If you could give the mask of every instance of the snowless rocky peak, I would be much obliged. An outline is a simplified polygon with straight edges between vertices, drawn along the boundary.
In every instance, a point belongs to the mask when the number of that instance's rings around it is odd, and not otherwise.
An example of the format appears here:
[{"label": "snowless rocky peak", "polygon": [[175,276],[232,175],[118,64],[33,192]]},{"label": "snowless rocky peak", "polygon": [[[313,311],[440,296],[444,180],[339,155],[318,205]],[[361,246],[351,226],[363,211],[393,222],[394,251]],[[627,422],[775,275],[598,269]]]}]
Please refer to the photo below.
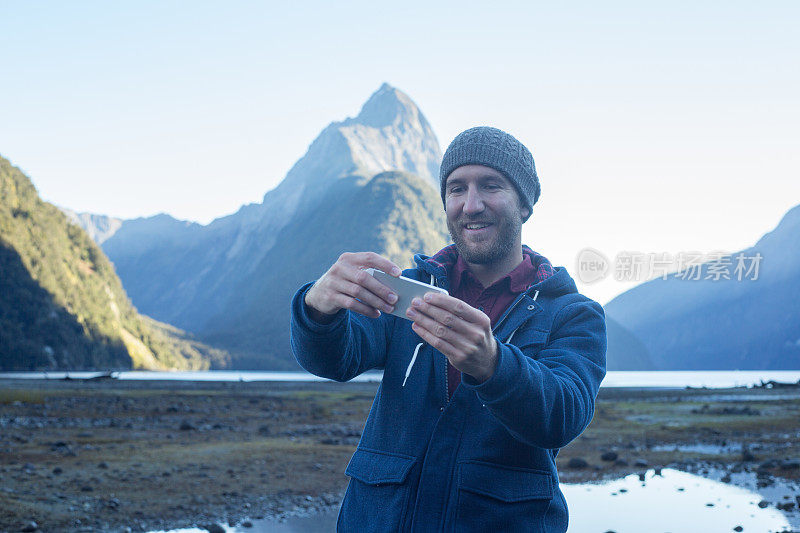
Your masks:
[{"label": "snowless rocky peak", "polygon": [[346,120],[345,124],[353,122],[376,128],[391,126],[397,123],[402,122],[420,126],[421,130],[429,127],[427,122],[414,102],[404,93],[385,82],[368,100],[363,106],[357,118]]},{"label": "snowless rocky peak", "polygon": [[290,170],[280,188],[286,193],[287,188],[321,191],[329,186],[334,179],[353,174],[371,176],[382,172],[396,170],[417,174],[438,189],[438,173],[442,155],[438,141],[430,125],[414,102],[406,94],[385,83],[365,103],[358,116],[333,123],[326,127],[313,142],[306,153]]},{"label": "snowless rocky peak", "polygon": [[407,171],[419,175],[438,189],[438,173],[442,155],[438,141],[429,123],[414,102],[405,93],[385,83],[366,102],[356,118],[344,120],[339,128],[346,139],[356,161],[369,170],[376,173],[391,170]]}]

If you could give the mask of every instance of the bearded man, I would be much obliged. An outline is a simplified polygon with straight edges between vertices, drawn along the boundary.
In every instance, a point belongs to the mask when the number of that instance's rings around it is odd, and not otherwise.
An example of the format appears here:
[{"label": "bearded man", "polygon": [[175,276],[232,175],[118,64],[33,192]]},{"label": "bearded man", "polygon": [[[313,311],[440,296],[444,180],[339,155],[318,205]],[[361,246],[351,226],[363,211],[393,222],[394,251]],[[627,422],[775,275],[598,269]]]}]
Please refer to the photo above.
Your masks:
[{"label": "bearded man", "polygon": [[549,260],[521,243],[521,230],[541,192],[531,152],[514,137],[494,127],[476,127],[458,134],[445,152],[439,173],[448,229],[454,243],[430,257],[417,253],[414,267],[401,274],[446,289],[450,295],[433,291],[413,300],[403,319],[391,314],[398,296],[365,270],[371,267],[399,277],[400,267],[373,252],[346,253],[317,281],[301,287],[292,301],[291,345],[298,363],[314,375],[344,382],[370,369],[383,369],[383,377],[358,446],[345,472],[351,478],[337,518],[339,531],[567,531],[568,509],[559,485],[555,459],[559,450],[582,433],[592,419],[597,391],[605,374],[606,332],[603,307],[581,294],[563,266],[553,267]]}]

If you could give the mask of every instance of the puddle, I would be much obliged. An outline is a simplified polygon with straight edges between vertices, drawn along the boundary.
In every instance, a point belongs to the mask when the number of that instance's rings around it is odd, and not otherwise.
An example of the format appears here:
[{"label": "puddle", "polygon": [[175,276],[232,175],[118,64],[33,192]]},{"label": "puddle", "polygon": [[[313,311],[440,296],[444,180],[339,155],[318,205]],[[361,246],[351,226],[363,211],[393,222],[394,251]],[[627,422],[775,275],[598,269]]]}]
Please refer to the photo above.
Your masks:
[{"label": "puddle", "polygon": [[[646,472],[644,482],[637,475],[599,484],[560,484],[570,509],[569,533],[602,533],[608,531],[619,533],[638,533],[645,531],[656,533],[708,533],[737,531],[765,533],[789,531],[800,528],[800,514],[792,512],[786,514],[771,506],[762,509],[757,505],[766,498],[771,503],[792,500],[796,489],[782,484],[776,484],[755,492],[755,478],[749,474],[738,474],[737,481],[748,486],[752,483],[753,491],[672,469],[663,469],[660,476],[655,475],[653,470]],[[335,531],[336,511],[311,516],[293,517],[283,522],[271,520],[252,520],[253,527],[223,527],[227,533],[305,533]],[[205,533],[200,529],[179,529],[169,533]]]},{"label": "puddle", "polygon": [[756,402],[761,403],[775,401],[796,400],[800,395],[800,388],[796,392],[792,392],[780,394],[751,394],[729,395],[719,394],[721,395],[697,396],[688,397],[688,400],[698,403],[705,402],[711,403],[722,402],[733,402],[737,403]]},{"label": "puddle", "polygon": [[[723,444],[704,443],[682,444],[661,444],[650,447],[651,451],[662,452],[678,452],[708,455],[732,455],[741,454],[743,449],[743,444],[740,442],[727,442]],[[787,442],[776,444],[771,446],[773,449],[788,448],[794,447],[796,437],[789,435],[779,435]],[[752,445],[748,446],[749,450],[756,453],[761,449],[761,445],[757,443]]]},{"label": "puddle", "polygon": [[[632,533],[644,531],[659,533],[731,532],[739,525],[742,529],[737,531],[762,533],[790,531],[792,526],[787,515],[771,506],[761,509],[758,505],[764,498],[761,494],[742,488],[671,469],[664,469],[661,476],[654,475],[653,471],[648,471],[643,482],[635,475],[602,484],[561,485],[570,509],[570,533],[614,531],[618,533]],[[782,489],[776,485],[773,503],[793,491],[785,486],[779,499],[778,493]],[[792,515],[796,526],[800,523],[799,516]]]},{"label": "puddle", "polygon": [[734,454],[742,452],[742,443],[715,444],[695,443],[693,444],[669,445],[656,445],[649,448],[653,451],[661,451],[676,452],[693,453],[709,455]]}]

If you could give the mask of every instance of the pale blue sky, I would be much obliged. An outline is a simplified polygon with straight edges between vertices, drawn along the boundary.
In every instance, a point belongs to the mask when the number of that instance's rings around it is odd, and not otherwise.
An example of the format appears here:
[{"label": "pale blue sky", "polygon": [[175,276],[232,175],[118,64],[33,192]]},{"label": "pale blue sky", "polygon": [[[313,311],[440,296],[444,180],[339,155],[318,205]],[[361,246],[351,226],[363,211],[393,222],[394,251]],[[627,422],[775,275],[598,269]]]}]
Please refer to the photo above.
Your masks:
[{"label": "pale blue sky", "polygon": [[[205,223],[258,200],[281,179],[326,124],[353,115],[384,80],[411,95],[431,123],[443,149],[460,130],[482,123],[507,129],[532,149],[541,178],[543,194],[523,232],[527,244],[573,271],[577,252],[588,245],[611,257],[620,251],[663,252],[737,250],[751,245],[800,200],[800,136],[799,2],[674,2],[661,5],[639,2],[581,3],[563,7],[538,2],[444,3],[405,2],[402,6],[382,7],[373,2],[316,3],[210,2],[0,2],[0,153],[29,174],[44,200],[74,209],[126,218],[164,213]],[[610,278],[580,289],[603,303],[629,286]]]}]

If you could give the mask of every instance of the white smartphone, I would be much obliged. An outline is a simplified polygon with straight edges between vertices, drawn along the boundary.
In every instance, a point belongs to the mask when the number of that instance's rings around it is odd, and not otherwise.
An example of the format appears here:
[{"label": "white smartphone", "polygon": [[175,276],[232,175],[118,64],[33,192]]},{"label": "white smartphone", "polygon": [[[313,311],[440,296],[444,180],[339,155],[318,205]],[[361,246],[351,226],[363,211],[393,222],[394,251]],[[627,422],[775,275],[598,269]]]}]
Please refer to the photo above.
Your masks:
[{"label": "white smartphone", "polygon": [[429,284],[411,279],[403,276],[395,277],[373,268],[370,268],[366,270],[380,282],[391,289],[394,293],[398,295],[398,300],[394,306],[394,310],[391,314],[401,318],[408,319],[405,314],[407,309],[411,306],[411,301],[416,297],[422,298],[424,294],[431,291],[449,294],[446,290]]}]

